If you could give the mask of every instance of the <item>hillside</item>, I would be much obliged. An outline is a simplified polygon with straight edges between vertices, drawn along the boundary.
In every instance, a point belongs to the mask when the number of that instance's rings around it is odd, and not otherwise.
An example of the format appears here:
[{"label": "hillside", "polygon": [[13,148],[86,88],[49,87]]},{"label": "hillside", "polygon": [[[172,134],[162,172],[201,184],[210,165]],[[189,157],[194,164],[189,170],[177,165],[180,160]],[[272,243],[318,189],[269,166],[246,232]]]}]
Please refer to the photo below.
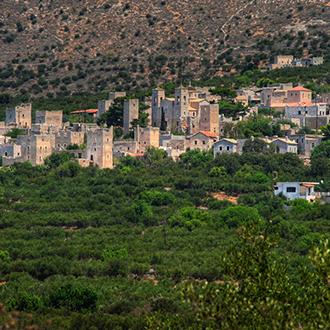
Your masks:
[{"label": "hillside", "polygon": [[293,4],[290,0],[274,1],[265,0],[191,1],[157,1],[153,0],[137,1],[74,0],[62,1],[41,0],[21,1],[2,0],[0,4],[0,68],[0,91],[13,94],[19,92],[40,95],[54,92],[68,95],[73,91],[89,89],[95,91],[100,91],[111,88],[121,90],[138,86],[145,88],[167,80],[174,81],[185,81],[246,71],[267,65],[276,54],[291,54],[297,57],[304,55],[318,55],[329,56],[330,5],[321,0],[302,0]]}]

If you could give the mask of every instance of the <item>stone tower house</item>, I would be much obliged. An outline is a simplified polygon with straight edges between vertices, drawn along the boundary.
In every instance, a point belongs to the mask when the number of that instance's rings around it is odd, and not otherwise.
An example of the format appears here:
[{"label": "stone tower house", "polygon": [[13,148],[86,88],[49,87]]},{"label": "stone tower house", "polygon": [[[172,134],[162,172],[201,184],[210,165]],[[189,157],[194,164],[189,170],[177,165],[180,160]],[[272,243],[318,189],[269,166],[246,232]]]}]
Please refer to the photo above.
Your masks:
[{"label": "stone tower house", "polygon": [[181,86],[179,88],[175,89],[175,104],[173,118],[171,125],[177,125],[176,121],[179,121],[180,117],[181,117],[185,118],[189,116],[189,106],[188,99],[189,97],[188,88]]},{"label": "stone tower house", "polygon": [[125,99],[124,102],[123,124],[124,128],[124,134],[128,134],[131,123],[133,119],[138,119],[139,115],[139,100],[137,99]]},{"label": "stone tower house", "polygon": [[33,165],[44,164],[44,160],[53,153],[55,145],[55,134],[41,134],[39,135],[22,135],[17,137],[17,145],[21,145],[21,149],[22,161],[29,161]]},{"label": "stone tower house", "polygon": [[151,123],[153,127],[159,127],[161,123],[161,116],[162,112],[161,105],[163,100],[165,100],[165,90],[159,87],[152,91],[152,123]]},{"label": "stone tower house", "polygon": [[63,113],[60,109],[59,111],[36,111],[36,121],[35,119],[36,124],[44,124],[47,126],[51,126],[55,127],[62,128],[63,124]]},{"label": "stone tower house", "polygon": [[12,125],[18,128],[31,128],[32,124],[32,105],[30,104],[21,104],[21,106],[15,106],[17,107],[11,109],[7,108],[6,109],[6,126],[8,126]]},{"label": "stone tower house", "polygon": [[160,148],[159,147],[159,128],[157,127],[153,127],[149,126],[144,128],[140,128],[138,124],[137,126],[134,130],[134,139],[137,143],[137,146],[138,152],[142,152],[144,153],[148,147]]},{"label": "stone tower house", "polygon": [[93,131],[87,131],[87,140],[86,155],[87,159],[92,163],[90,164],[98,165],[100,169],[109,168],[113,168],[113,126],[111,126],[110,129],[100,129]]},{"label": "stone tower house", "polygon": [[200,131],[207,131],[219,136],[219,105],[217,104],[210,104],[208,105],[203,105],[201,106],[200,119]]}]

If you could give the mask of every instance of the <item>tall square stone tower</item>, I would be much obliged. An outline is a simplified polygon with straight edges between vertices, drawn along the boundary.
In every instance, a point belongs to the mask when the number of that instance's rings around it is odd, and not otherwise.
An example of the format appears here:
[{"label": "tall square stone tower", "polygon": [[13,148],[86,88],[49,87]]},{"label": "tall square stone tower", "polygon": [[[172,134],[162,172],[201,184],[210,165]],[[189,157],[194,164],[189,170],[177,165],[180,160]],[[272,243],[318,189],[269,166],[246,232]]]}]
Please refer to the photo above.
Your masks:
[{"label": "tall square stone tower", "polygon": [[32,105],[30,104],[21,104],[21,105],[11,109],[7,108],[6,109],[6,126],[13,125],[18,128],[31,128],[32,124]]},{"label": "tall square stone tower", "polygon": [[113,168],[113,126],[111,126],[110,129],[100,129],[92,131],[87,131],[87,139],[86,156],[89,161],[94,165],[98,165],[100,169],[109,168]]},{"label": "tall square stone tower", "polygon": [[128,134],[129,133],[130,123],[131,123],[133,119],[138,119],[139,115],[139,100],[137,99],[125,99],[124,102],[123,124],[124,128],[124,134]]}]

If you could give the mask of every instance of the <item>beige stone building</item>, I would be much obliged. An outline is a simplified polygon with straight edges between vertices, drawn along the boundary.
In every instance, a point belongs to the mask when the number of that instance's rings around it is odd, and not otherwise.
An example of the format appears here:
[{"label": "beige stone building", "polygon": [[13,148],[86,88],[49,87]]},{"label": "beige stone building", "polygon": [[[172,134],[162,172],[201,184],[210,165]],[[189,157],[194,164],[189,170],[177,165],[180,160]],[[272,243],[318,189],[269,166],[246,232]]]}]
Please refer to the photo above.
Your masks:
[{"label": "beige stone building", "polygon": [[87,131],[87,138],[86,157],[92,164],[97,165],[102,169],[107,168],[113,168],[113,128],[112,125],[110,129],[100,129],[92,131]]},{"label": "beige stone building", "polygon": [[217,140],[218,136],[212,133],[205,131],[201,131],[193,135],[188,138],[189,142],[189,150],[195,149],[199,149],[202,151],[211,149],[214,144]]},{"label": "beige stone building", "polygon": [[149,147],[159,148],[159,138],[160,134],[159,129],[158,127],[153,127],[147,126],[149,127],[142,128],[138,125],[134,130],[134,139],[137,143],[137,151],[135,152],[141,153],[145,153],[146,149]]},{"label": "beige stone building", "polygon": [[35,123],[38,124],[43,124],[47,126],[52,126],[57,127],[61,129],[63,125],[63,113],[60,109],[60,111],[36,111],[36,118]]},{"label": "beige stone building", "polygon": [[17,128],[31,128],[32,122],[32,105],[30,104],[21,104],[21,105],[14,108],[8,109],[10,108],[6,108],[6,125],[7,127],[11,126]]},{"label": "beige stone building", "polygon": [[43,164],[45,159],[52,154],[55,150],[55,134],[41,134],[39,135],[23,135],[17,137],[17,144],[21,146],[22,162],[29,161],[33,165]]},{"label": "beige stone building", "polygon": [[57,149],[61,150],[66,149],[69,145],[73,145],[76,144],[80,147],[84,142],[84,133],[82,132],[78,132],[67,130],[62,130],[54,134],[55,136],[55,143],[54,147]]}]

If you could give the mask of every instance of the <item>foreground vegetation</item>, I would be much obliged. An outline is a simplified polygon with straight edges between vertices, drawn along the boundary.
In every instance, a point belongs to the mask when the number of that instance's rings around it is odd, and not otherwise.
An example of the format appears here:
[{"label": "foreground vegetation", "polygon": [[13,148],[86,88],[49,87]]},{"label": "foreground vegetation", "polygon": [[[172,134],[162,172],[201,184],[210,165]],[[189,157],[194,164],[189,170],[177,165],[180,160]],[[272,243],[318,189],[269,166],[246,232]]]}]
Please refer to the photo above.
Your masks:
[{"label": "foreground vegetation", "polygon": [[[317,294],[318,290],[327,292],[326,278],[328,263],[316,267],[308,256],[310,246],[322,247],[319,242],[329,239],[330,215],[329,204],[309,204],[303,200],[288,202],[277,196],[272,196],[272,183],[276,173],[278,181],[305,180],[324,180],[324,188],[328,185],[330,173],[324,172],[321,178],[316,170],[321,158],[315,158],[311,167],[306,167],[295,155],[259,155],[251,153],[218,156],[214,159],[211,153],[201,153],[195,150],[182,155],[182,160],[177,163],[166,157],[166,152],[151,149],[144,160],[139,161],[130,157],[125,158],[112,170],[101,170],[96,167],[83,168],[57,155],[51,156],[47,164],[33,167],[27,163],[2,168],[0,172],[1,193],[0,206],[0,300],[4,302],[8,311],[18,309],[23,322],[36,323],[48,329],[102,329],[187,328],[198,329],[207,327],[216,328],[251,328],[249,322],[269,323],[271,319],[285,320],[297,326],[303,321],[295,310],[284,312],[282,303],[298,307],[299,300],[305,309],[319,297],[320,315],[328,315],[324,301],[328,295]],[[261,299],[250,302],[258,307],[260,302],[275,301],[270,312],[257,313],[253,308],[248,311],[246,303],[235,305],[248,292]],[[237,205],[225,200],[216,199],[212,195],[222,191],[237,198]],[[213,284],[206,285],[185,284],[185,279],[206,280]],[[311,292],[303,290],[307,275],[311,280],[308,285],[316,292],[312,301]],[[316,317],[313,313],[307,314],[304,320],[307,329]],[[216,307],[220,300],[225,302],[228,297],[229,309]],[[252,248],[246,255],[234,251],[230,244],[235,244],[237,251]],[[327,324],[328,320],[322,316],[317,319],[318,324]],[[24,320],[24,313],[33,312],[33,319]],[[164,238],[164,211],[166,220],[166,242]],[[235,283],[247,285],[246,290],[241,290]],[[269,279],[279,279],[279,288]],[[202,294],[196,303],[195,291]],[[305,266],[303,278],[299,266]],[[284,329],[275,323],[272,329]],[[286,266],[278,270],[273,264]],[[279,294],[275,297],[269,292],[274,290]],[[317,277],[316,270],[324,277]]]}]

